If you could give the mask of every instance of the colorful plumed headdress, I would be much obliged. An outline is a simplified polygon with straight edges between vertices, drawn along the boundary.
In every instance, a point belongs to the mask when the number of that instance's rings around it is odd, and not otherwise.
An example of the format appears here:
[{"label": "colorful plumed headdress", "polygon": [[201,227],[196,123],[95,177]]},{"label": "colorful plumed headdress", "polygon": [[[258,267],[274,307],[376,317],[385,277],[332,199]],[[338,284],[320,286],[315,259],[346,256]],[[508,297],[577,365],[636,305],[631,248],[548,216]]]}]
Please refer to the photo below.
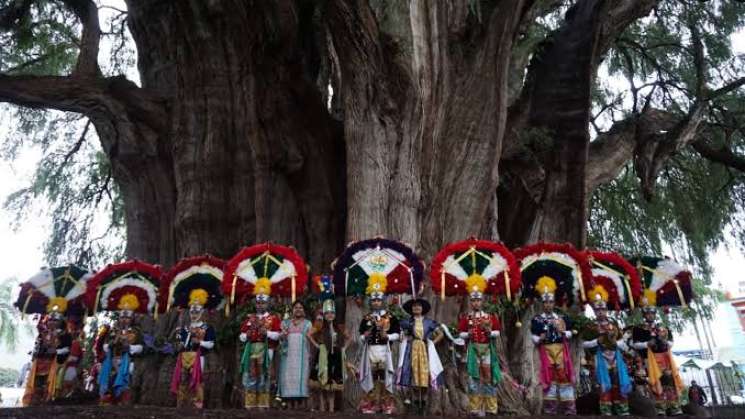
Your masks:
[{"label": "colorful plumed headdress", "polygon": [[308,275],[308,269],[303,259],[293,248],[269,243],[265,243],[243,248],[228,261],[223,282],[223,292],[230,297],[231,304],[235,302],[237,298],[240,303],[246,295],[254,295],[257,300],[267,301],[271,295],[286,297],[290,297],[291,301],[295,301],[297,294],[304,291]]},{"label": "colorful plumed headdress", "polygon": [[92,308],[93,313],[104,311],[120,311],[122,315],[157,313],[158,307],[158,296],[162,272],[160,267],[136,260],[109,265],[97,273],[87,282],[86,299],[88,306]]},{"label": "colorful plumed headdress", "polygon": [[587,301],[585,293],[585,282],[591,281],[591,272],[589,264],[585,256],[569,244],[543,243],[538,243],[517,249],[514,253],[520,266],[522,282],[522,297],[529,300],[540,298],[545,301],[550,300],[561,304],[570,305],[577,301],[583,302]]},{"label": "colorful plumed headdress", "polygon": [[691,283],[692,275],[690,271],[673,260],[665,257],[643,256],[630,259],[630,263],[637,268],[640,273],[644,290],[641,294],[639,304],[643,309],[652,310],[656,306],[666,307],[671,306],[681,306],[686,307],[694,297]]},{"label": "colorful plumed headdress", "polygon": [[585,282],[586,292],[589,301],[594,305],[598,294],[605,295],[605,300],[609,309],[616,310],[634,309],[635,302],[639,299],[641,292],[641,281],[637,269],[619,254],[612,252],[590,251],[586,253],[590,262],[592,271],[592,277],[590,281]]},{"label": "colorful plumed headdress", "polygon": [[372,299],[382,299],[385,294],[411,294],[415,296],[419,291],[423,273],[423,263],[409,247],[399,242],[380,238],[351,242],[333,264],[335,289],[349,296],[357,296],[366,295]]},{"label": "colorful plumed headdress", "polygon": [[503,244],[489,241],[470,238],[470,239],[448,244],[439,251],[432,260],[430,271],[430,278],[433,291],[441,297],[457,295],[467,295],[480,299],[484,293],[492,295],[505,295],[509,301],[519,290],[521,279],[520,271],[515,257]]},{"label": "colorful plumed headdress", "polygon": [[201,308],[209,310],[219,308],[224,304],[224,300],[221,288],[225,263],[223,260],[209,255],[184,258],[171,268],[163,277],[160,288],[160,303],[161,310],[168,310],[174,306],[180,308]]},{"label": "colorful plumed headdress", "polygon": [[313,278],[312,285],[312,289],[314,293],[318,298],[322,306],[322,312],[335,312],[335,295],[333,279],[330,275],[318,275]]},{"label": "colorful plumed headdress", "polygon": [[54,318],[62,318],[66,314],[77,316],[83,315],[86,311],[85,298],[86,285],[91,276],[90,272],[73,265],[43,269],[28,280],[20,284],[18,296],[14,304],[23,314],[48,314]]}]

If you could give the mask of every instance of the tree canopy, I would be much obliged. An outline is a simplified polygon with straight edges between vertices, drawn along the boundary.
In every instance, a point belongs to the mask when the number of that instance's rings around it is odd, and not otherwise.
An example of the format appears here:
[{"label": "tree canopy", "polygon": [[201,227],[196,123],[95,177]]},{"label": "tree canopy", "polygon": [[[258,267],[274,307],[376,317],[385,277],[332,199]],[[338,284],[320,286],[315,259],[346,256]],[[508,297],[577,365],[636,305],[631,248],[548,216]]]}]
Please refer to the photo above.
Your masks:
[{"label": "tree canopy", "polygon": [[[695,263],[705,275],[709,272],[706,254],[731,237],[741,246],[745,243],[743,224],[744,181],[743,98],[745,81],[742,32],[745,19],[745,5],[736,1],[663,0],[659,1],[623,1],[607,13],[612,22],[605,30],[592,66],[591,141],[588,169],[590,199],[588,229],[590,245],[623,250],[629,254],[675,252],[676,256]],[[1,0],[0,9],[0,99],[10,104],[2,108],[11,124],[3,140],[3,157],[11,161],[23,147],[39,147],[43,153],[33,182],[6,199],[5,208],[15,213],[22,224],[32,201],[40,202],[54,221],[44,250],[49,263],[64,261],[98,265],[122,257],[125,227],[124,206],[107,156],[96,139],[98,135],[85,113],[50,111],[61,107],[23,99],[23,87],[13,84],[16,78],[30,76],[68,76],[93,63],[94,73],[107,78],[138,77],[134,67],[138,47],[129,32],[127,3],[112,1]],[[563,30],[574,24],[573,15],[588,1],[528,1],[510,60],[510,115],[518,119],[521,107],[536,82],[531,77]],[[516,180],[526,186],[530,194],[539,193],[541,176],[525,172],[542,172],[543,161],[551,158],[551,138],[539,129],[516,123],[505,136],[516,135],[521,140],[505,144],[501,157],[503,190]],[[392,2],[369,2],[381,30],[394,41],[410,36],[405,7]],[[500,1],[468,1],[464,12],[472,31],[485,23]],[[308,9],[312,18],[299,37],[319,37],[318,27],[328,23],[328,8],[298,0],[298,7]],[[321,67],[333,65],[321,48],[305,56]],[[333,113],[341,105],[328,93],[328,84],[319,86]],[[740,53],[734,53],[733,39],[739,32]],[[138,8],[140,2],[125,2]],[[90,37],[102,40],[91,44]]]}]

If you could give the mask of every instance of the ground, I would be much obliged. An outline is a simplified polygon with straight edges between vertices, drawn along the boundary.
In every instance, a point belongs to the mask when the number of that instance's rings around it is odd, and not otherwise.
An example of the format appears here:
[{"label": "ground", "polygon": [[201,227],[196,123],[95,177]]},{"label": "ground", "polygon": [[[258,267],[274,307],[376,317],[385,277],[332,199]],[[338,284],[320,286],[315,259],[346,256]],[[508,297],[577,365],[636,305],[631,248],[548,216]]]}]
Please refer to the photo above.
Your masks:
[{"label": "ground", "polygon": [[[326,418],[349,419],[361,417],[355,412],[333,414],[305,411],[274,411],[250,413],[239,409],[207,409],[202,411],[150,406],[112,407],[86,406],[46,406],[44,407],[16,408],[0,409],[0,418],[37,419],[89,419],[98,418],[113,419],[128,418],[167,419],[171,418],[186,419],[196,418],[205,419],[247,419],[271,417],[275,415],[280,416],[284,419],[310,419],[322,417]],[[531,416],[530,419],[537,419],[550,418],[549,416]],[[592,419],[599,417],[593,416],[580,416],[580,418]],[[681,416],[677,418],[683,419],[692,418],[689,416]],[[726,415],[716,417],[736,417]],[[523,419],[518,416],[513,419]],[[383,416],[372,416],[378,418]],[[627,417],[631,419],[636,417]]]}]

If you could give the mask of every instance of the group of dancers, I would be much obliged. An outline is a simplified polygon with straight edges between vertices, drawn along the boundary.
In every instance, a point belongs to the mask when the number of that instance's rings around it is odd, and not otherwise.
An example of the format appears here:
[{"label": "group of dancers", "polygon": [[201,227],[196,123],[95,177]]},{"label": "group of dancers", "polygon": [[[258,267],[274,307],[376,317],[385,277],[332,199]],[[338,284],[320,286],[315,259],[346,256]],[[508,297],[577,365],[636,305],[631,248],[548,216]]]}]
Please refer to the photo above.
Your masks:
[{"label": "group of dancers", "polygon": [[[433,392],[444,391],[445,372],[438,350],[444,341],[458,352],[457,370],[466,376],[467,412],[476,416],[497,415],[499,408],[498,392],[506,370],[500,363],[502,319],[493,309],[495,301],[512,302],[504,307],[539,307],[529,330],[539,363],[536,380],[542,385],[544,414],[576,415],[576,378],[571,346],[574,339],[585,349],[581,367],[588,369],[599,398],[599,413],[606,415],[629,415],[628,399],[633,388],[654,399],[658,414],[682,414],[678,400],[683,387],[671,353],[672,333],[658,320],[656,303],[674,288],[680,302],[691,298],[685,270],[674,270],[666,260],[639,260],[636,267],[616,255],[581,253],[565,245],[541,244],[515,251],[517,258],[500,244],[471,239],[450,245],[434,257],[430,272],[430,290],[443,299],[458,295],[467,299],[467,309],[449,323],[430,317],[431,301],[417,296],[425,287],[421,279],[421,263],[401,243],[378,239],[354,243],[334,264],[334,276],[317,276],[307,285],[307,267],[293,249],[271,244],[248,247],[226,263],[212,257],[186,258],[165,274],[156,266],[137,261],[110,265],[93,276],[71,267],[46,270],[22,285],[16,305],[26,313],[44,309],[23,402],[25,406],[64,398],[74,391],[84,351],[79,321],[65,321],[65,314],[80,320],[82,312],[111,312],[115,321],[99,329],[91,348],[93,361],[87,371],[89,389],[97,389],[102,405],[132,403],[131,379],[149,345],[136,319],[180,307],[186,321],[171,334],[176,356],[170,387],[179,407],[204,408],[206,355],[215,349],[217,331],[208,321],[207,313],[248,306],[250,312],[236,311],[240,325],[236,341],[245,409],[270,409],[277,399],[290,408],[316,408],[322,411],[340,410],[345,386],[357,386],[361,393],[357,406],[361,413],[397,414],[403,406],[409,413],[428,414],[427,402]],[[336,311],[341,296],[356,296],[358,302],[366,301],[367,311],[357,325],[339,323]],[[565,308],[584,301],[595,311],[588,326],[576,331]],[[619,325],[621,308],[641,309],[643,320],[636,325]],[[311,316],[303,298],[306,289],[312,293],[316,308]],[[642,284],[643,266],[668,279],[652,276],[648,284]],[[273,302],[290,301],[283,314],[273,312]],[[618,277],[601,279],[603,274],[595,262]],[[397,299],[409,293],[399,308]],[[666,289],[667,279],[676,283]]]}]

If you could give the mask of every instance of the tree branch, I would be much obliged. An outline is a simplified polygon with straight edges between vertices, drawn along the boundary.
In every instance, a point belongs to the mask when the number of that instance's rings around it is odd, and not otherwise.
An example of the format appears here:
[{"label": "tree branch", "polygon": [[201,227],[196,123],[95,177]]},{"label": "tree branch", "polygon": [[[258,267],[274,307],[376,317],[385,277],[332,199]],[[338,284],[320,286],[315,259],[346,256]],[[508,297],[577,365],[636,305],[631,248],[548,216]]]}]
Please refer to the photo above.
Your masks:
[{"label": "tree branch", "polygon": [[63,2],[78,18],[83,26],[79,56],[74,72],[76,74],[90,76],[96,76],[100,73],[98,65],[99,42],[101,36],[98,9],[95,3],[91,0],[63,0]]},{"label": "tree branch", "polygon": [[0,29],[9,29],[16,25],[18,21],[27,15],[34,0],[11,0],[9,4],[0,10]]},{"label": "tree branch", "polygon": [[744,85],[745,85],[745,77],[741,77],[729,83],[722,87],[712,91],[707,94],[706,98],[710,100],[717,98],[736,90]]},{"label": "tree branch", "polygon": [[716,148],[708,144],[705,138],[692,143],[691,146],[696,151],[703,157],[711,161],[716,162],[745,173],[745,157],[734,153],[732,150],[724,146]]},{"label": "tree branch", "polygon": [[125,113],[134,119],[145,123],[157,132],[166,132],[167,113],[163,99],[155,96],[137,86],[123,76],[106,78],[85,78],[70,76],[11,76],[0,74],[0,101],[38,109],[54,109],[62,111],[81,113],[87,116],[98,115],[106,115],[115,120],[119,113]]}]

